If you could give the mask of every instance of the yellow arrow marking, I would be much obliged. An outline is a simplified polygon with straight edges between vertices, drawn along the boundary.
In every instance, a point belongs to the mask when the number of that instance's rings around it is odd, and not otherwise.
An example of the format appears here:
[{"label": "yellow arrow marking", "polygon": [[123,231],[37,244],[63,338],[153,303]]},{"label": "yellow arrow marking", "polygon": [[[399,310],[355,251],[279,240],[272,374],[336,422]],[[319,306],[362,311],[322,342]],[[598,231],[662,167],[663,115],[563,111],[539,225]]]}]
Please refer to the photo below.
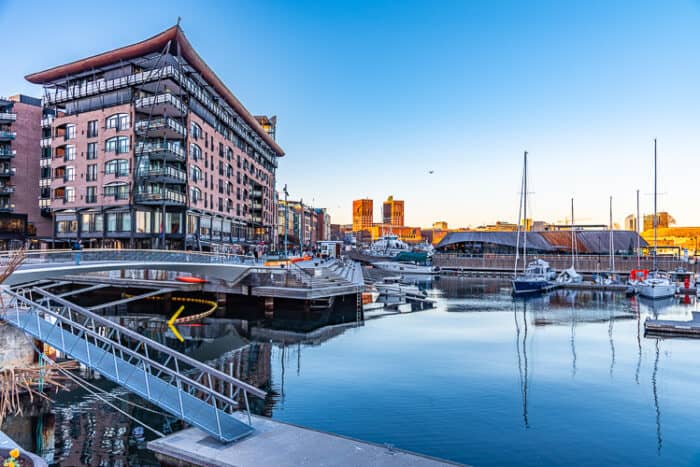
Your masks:
[{"label": "yellow arrow marking", "polygon": [[184,339],[177,330],[175,326],[174,327],[174,323],[177,318],[184,310],[184,305],[182,305],[172,316],[167,322],[167,324],[170,329],[176,337],[177,338],[183,343]]}]

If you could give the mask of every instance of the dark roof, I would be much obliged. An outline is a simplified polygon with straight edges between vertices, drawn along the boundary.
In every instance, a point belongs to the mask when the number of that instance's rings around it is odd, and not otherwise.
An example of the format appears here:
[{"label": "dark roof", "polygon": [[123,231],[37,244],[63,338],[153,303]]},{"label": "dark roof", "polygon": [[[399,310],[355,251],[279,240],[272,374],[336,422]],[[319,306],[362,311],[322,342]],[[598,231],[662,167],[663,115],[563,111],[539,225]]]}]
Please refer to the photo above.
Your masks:
[{"label": "dark roof", "polygon": [[[440,248],[457,243],[470,242],[490,243],[515,248],[517,244],[517,232],[490,232],[471,231],[467,232],[450,232],[435,248]],[[551,231],[547,232],[527,232],[528,248],[541,251],[556,251],[571,252],[571,233],[567,231]],[[576,248],[579,253],[587,254],[609,254],[610,230],[584,231],[576,231]],[[636,248],[638,236],[640,246],[647,247],[648,243],[634,231],[614,230],[613,234],[614,250],[619,252]],[[522,246],[522,237],[519,245]]]},{"label": "dark roof", "polygon": [[[466,242],[473,242],[488,243],[516,248],[518,244],[517,237],[519,233],[507,231],[502,232],[478,231],[469,231],[467,232],[452,232],[447,234],[437,246],[436,248],[441,248],[452,244]],[[528,232],[527,238],[528,248],[544,251],[555,251],[556,249],[551,245],[537,232]],[[522,246],[522,232],[520,241]]]},{"label": "dark roof", "polygon": [[25,76],[27,80],[35,84],[45,84],[70,75],[98,68],[124,60],[124,61],[144,56],[150,53],[161,52],[172,41],[176,42],[181,48],[181,54],[185,59],[227,102],[258,134],[278,155],[283,156],[284,151],[261,126],[258,122],[209,67],[193,48],[185,36],[181,28],[176,25],[152,37],[136,43],[66,64],[61,65]]}]

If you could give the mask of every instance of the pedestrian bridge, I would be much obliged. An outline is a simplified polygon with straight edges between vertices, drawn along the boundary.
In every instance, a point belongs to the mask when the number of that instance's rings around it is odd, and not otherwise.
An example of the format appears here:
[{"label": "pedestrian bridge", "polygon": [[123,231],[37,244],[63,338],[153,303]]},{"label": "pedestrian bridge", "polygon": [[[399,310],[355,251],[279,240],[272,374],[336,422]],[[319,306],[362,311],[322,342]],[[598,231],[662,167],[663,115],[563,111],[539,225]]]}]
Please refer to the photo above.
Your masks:
[{"label": "pedestrian bridge", "polygon": [[[176,272],[195,275],[207,279],[208,283],[201,287],[202,291],[219,292],[233,291],[236,286],[245,283],[251,286],[251,295],[300,299],[314,299],[362,292],[363,285],[361,265],[350,261],[331,260],[327,261],[318,260],[284,266],[267,266],[250,256],[184,251],[106,249],[88,249],[79,251],[59,250],[29,251],[20,267],[5,281],[5,285],[14,286],[49,280],[69,279],[75,282],[104,281],[106,277],[97,275],[107,271],[142,270],[152,270]],[[10,253],[0,254],[0,262],[9,258]]]}]

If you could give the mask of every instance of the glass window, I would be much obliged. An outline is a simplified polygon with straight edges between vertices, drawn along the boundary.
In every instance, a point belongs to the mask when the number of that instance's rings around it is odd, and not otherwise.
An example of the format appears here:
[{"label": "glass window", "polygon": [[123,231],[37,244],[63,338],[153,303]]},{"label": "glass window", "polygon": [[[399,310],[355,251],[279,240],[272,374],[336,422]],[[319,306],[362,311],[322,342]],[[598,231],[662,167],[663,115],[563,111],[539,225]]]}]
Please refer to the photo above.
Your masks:
[{"label": "glass window", "polygon": [[197,221],[198,217],[194,215],[190,214],[187,214],[187,234],[190,235],[194,235],[197,231],[197,226],[198,222]]},{"label": "glass window", "polygon": [[124,176],[128,176],[129,172],[129,160],[120,159],[118,160],[111,160],[105,164],[105,174],[113,174],[118,177]]},{"label": "glass window", "polygon": [[196,203],[198,203],[202,196],[200,188],[192,187],[190,189],[190,198],[191,202]]},{"label": "glass window", "polygon": [[119,200],[128,199],[129,192],[128,191],[128,184],[120,184],[118,185],[106,185],[104,188],[104,196],[114,197],[114,198]]},{"label": "glass window", "polygon": [[75,179],[75,171],[74,167],[67,167],[65,168],[64,177],[64,181],[74,181]]},{"label": "glass window", "polygon": [[129,114],[125,113],[118,113],[120,114],[115,114],[111,116],[106,119],[106,128],[113,128],[119,131],[124,130],[129,128]]},{"label": "glass window", "polygon": [[196,123],[195,122],[191,122],[191,126],[190,131],[191,135],[194,139],[198,139],[202,137],[202,130],[200,126]]},{"label": "glass window", "polygon": [[90,138],[95,137],[98,135],[97,126],[97,120],[93,120],[88,122],[87,129],[87,137]]},{"label": "glass window", "polygon": [[67,124],[69,125],[66,125],[65,139],[71,139],[75,138],[76,132],[76,125],[72,124]]},{"label": "glass window", "polygon": [[74,145],[69,145],[65,147],[64,161],[70,161],[75,160],[76,153],[76,149]]},{"label": "glass window", "polygon": [[197,166],[195,165],[191,165],[190,168],[190,177],[193,182],[198,182],[202,177],[202,173],[201,169]]},{"label": "glass window", "polygon": [[67,202],[71,202],[75,201],[75,188],[73,187],[66,187],[65,190],[64,200]]},{"label": "glass window", "polygon": [[110,138],[106,142],[105,147],[105,151],[108,152],[125,153],[129,152],[129,138],[125,136],[119,136]]},{"label": "glass window", "polygon": [[152,226],[151,221],[152,217],[151,212],[145,211],[136,211],[136,233],[152,233]]},{"label": "glass window", "polygon": [[88,165],[87,166],[86,177],[86,181],[96,181],[97,179],[97,164],[90,164]]},{"label": "glass window", "polygon": [[86,202],[89,203],[96,203],[97,201],[97,187],[95,186],[88,186],[86,190]]},{"label": "glass window", "polygon": [[87,159],[89,160],[93,160],[97,158],[97,143],[93,142],[87,144]]},{"label": "glass window", "polygon": [[200,160],[202,157],[202,153],[201,148],[196,144],[191,142],[190,147],[190,157],[196,161]]}]

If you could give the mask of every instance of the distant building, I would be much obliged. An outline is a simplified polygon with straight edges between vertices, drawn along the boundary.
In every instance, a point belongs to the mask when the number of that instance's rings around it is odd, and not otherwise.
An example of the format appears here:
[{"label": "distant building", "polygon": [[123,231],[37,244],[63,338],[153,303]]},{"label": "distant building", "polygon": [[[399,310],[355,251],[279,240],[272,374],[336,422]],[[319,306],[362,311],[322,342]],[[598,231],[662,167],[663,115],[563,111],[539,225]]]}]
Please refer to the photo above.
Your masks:
[{"label": "distant building", "polygon": [[5,249],[20,246],[31,237],[35,242],[38,237],[50,237],[51,227],[50,219],[42,216],[38,201],[40,194],[39,186],[41,151],[40,145],[41,133],[42,107],[40,99],[20,94],[6,98],[0,98],[0,248]]},{"label": "distant building", "polygon": [[278,201],[277,216],[277,241],[280,249],[284,249],[284,236],[286,227],[288,248],[296,248],[301,244],[305,247],[312,247],[317,241],[324,240],[329,240],[331,237],[331,220],[330,216],[325,208],[315,208],[302,203],[301,201],[285,201],[282,199]]},{"label": "distant building", "polygon": [[369,229],[373,224],[373,200],[368,199],[353,200],[353,208],[352,219],[353,225],[352,229],[356,232]]},{"label": "distant building", "polygon": [[625,217],[624,224],[625,230],[633,231],[637,231],[637,217],[634,215],[627,215],[629,216]]},{"label": "distant building", "polygon": [[[676,223],[675,219],[667,212],[658,212],[657,215],[657,228],[666,228],[671,225]],[[643,226],[643,231],[653,230],[654,226],[654,214],[644,215]]]},{"label": "distant building", "polygon": [[448,230],[448,223],[445,221],[437,221],[432,224],[432,229],[435,230]]},{"label": "distant building", "polygon": [[397,227],[404,226],[404,200],[394,200],[393,196],[389,196],[383,204],[383,224]]}]

